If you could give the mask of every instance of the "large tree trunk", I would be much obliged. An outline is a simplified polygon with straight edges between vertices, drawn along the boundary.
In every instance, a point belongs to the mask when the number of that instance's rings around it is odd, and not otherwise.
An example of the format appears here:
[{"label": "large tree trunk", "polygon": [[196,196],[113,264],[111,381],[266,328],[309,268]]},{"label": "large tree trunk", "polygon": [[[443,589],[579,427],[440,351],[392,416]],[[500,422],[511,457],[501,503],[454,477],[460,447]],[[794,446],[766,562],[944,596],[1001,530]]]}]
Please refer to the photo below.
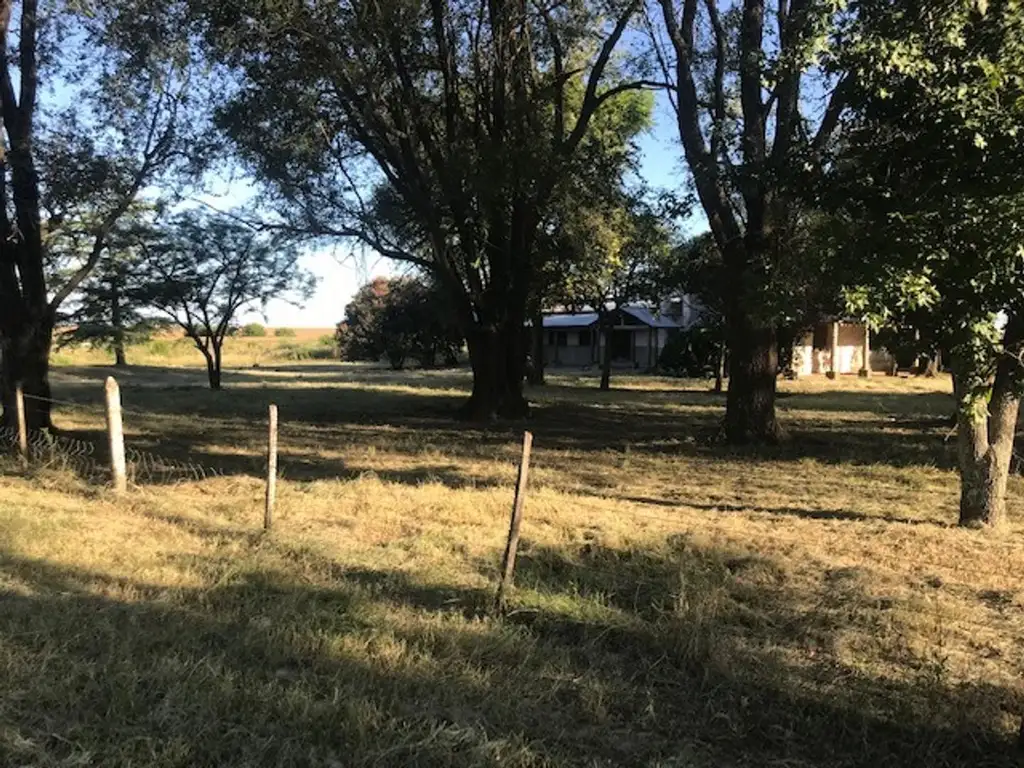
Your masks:
[{"label": "large tree trunk", "polygon": [[461,416],[474,421],[489,421],[498,418],[522,418],[528,414],[528,405],[523,395],[524,365],[521,323],[517,328],[514,323],[507,323],[502,327],[474,327],[467,334],[467,344],[473,376],[473,387],[470,399],[461,407]]},{"label": "large tree trunk", "polygon": [[221,379],[222,363],[222,349],[221,344],[213,343],[211,349],[201,348],[206,360],[208,377],[208,382],[211,390],[217,391],[221,389],[222,385]]},{"label": "large tree trunk", "polygon": [[969,527],[997,527],[1006,521],[1006,490],[1020,405],[1019,382],[1021,378],[1020,363],[1011,355],[1006,355],[999,363],[987,407],[983,397],[976,393],[965,392],[960,382],[974,380],[962,361],[957,365],[956,386],[959,466],[961,479],[961,491],[959,525]]},{"label": "large tree trunk", "polygon": [[729,383],[724,430],[726,439],[730,444],[775,443],[781,438],[781,430],[775,414],[776,383],[778,371],[778,346],[774,327],[754,324],[742,310],[737,310],[729,320]]},{"label": "large tree trunk", "polygon": [[0,375],[0,390],[4,407],[2,423],[6,427],[16,427],[16,387],[21,384],[25,398],[26,425],[32,430],[48,429],[52,428],[50,399],[52,395],[49,379],[49,357],[52,338],[52,322],[48,319],[39,319],[34,321],[27,320],[14,329],[5,330],[0,351],[2,355],[2,371]]}]

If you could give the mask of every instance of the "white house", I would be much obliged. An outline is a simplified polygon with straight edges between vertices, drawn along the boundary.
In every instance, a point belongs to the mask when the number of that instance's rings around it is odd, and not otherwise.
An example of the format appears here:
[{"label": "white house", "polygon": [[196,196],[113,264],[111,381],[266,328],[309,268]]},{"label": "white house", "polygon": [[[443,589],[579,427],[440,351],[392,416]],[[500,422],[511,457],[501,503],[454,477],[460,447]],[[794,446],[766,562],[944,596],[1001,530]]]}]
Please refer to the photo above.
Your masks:
[{"label": "white house", "polygon": [[658,312],[638,304],[624,305],[614,313],[613,324],[607,339],[600,329],[598,312],[588,311],[575,313],[555,312],[543,316],[544,342],[544,361],[546,366],[588,367],[601,364],[606,343],[611,343],[612,363],[615,367],[625,367],[641,370],[650,370],[655,367],[671,333],[696,323],[699,318],[699,307],[686,297],[665,302]]}]

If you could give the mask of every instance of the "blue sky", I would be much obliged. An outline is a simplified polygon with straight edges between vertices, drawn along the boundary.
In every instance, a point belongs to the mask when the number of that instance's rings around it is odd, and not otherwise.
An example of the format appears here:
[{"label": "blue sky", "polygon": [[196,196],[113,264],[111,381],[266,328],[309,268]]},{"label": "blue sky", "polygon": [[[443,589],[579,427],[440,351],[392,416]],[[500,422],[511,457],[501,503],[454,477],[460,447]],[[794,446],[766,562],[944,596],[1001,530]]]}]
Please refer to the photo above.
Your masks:
[{"label": "blue sky", "polygon": [[[374,276],[400,273],[408,267],[378,257],[374,254],[353,253],[344,245],[308,255],[302,259],[303,266],[315,274],[318,280],[316,292],[301,308],[283,301],[273,301],[268,305],[265,317],[259,310],[250,311],[241,318],[242,322],[257,321],[276,327],[294,327],[325,328],[335,326],[342,318],[344,308],[358,288]],[[640,175],[651,188],[681,189],[686,183],[686,172],[673,115],[663,99],[656,106],[654,128],[639,141],[642,154]],[[702,216],[695,215],[685,225],[686,230],[697,231],[705,226]]]}]

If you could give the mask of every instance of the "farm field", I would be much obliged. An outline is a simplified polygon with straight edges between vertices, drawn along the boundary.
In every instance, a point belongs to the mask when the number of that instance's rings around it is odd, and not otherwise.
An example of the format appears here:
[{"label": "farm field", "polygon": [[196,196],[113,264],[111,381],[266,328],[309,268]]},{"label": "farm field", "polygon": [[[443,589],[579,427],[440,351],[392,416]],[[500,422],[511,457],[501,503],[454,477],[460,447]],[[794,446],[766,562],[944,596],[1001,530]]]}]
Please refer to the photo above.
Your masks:
[{"label": "farm field", "polygon": [[[733,451],[713,440],[724,402],[702,382],[619,375],[605,394],[592,376],[552,373],[548,386],[528,392],[535,408],[529,422],[473,426],[452,419],[470,384],[467,371],[397,372],[339,363],[251,364],[240,354],[219,393],[204,389],[204,372],[193,367],[66,365],[54,370],[55,423],[69,440],[103,445],[102,381],[112,373],[121,383],[128,446],[203,469],[172,481],[145,477],[122,499],[55,460],[24,470],[5,458],[0,475],[0,764],[42,766],[903,766],[1015,766],[1024,699],[1024,481],[1011,477],[1011,525],[999,535],[956,529],[957,492],[948,379],[817,378],[781,383],[780,413],[791,439],[773,450]],[[504,618],[490,616],[524,427],[536,435],[515,586]],[[274,531],[261,532],[267,404],[280,407],[280,480]]]}]

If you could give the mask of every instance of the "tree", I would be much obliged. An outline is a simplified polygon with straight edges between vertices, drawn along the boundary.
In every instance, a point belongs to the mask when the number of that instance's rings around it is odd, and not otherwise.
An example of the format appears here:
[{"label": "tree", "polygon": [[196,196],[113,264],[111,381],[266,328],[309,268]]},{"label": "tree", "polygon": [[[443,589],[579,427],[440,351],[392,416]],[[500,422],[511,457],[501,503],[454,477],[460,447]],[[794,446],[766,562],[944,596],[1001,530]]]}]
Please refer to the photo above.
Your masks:
[{"label": "tree", "polygon": [[362,287],[346,307],[341,336],[343,358],[376,361],[385,355],[393,369],[401,370],[410,356],[416,358],[421,368],[435,367],[439,355],[449,364],[453,364],[463,343],[457,319],[443,291],[421,277],[400,277],[391,279],[377,278]]},{"label": "tree", "polygon": [[[731,285],[726,310],[730,376],[724,428],[726,440],[733,443],[777,441],[781,433],[775,410],[779,314],[784,307],[769,286],[778,260],[784,258],[801,210],[799,190],[818,172],[846,101],[848,87],[844,78],[813,82],[828,49],[825,44],[839,14],[837,3],[779,0],[771,7],[763,0],[746,0],[722,13],[716,0],[658,0],[660,30],[651,22],[656,57],[671,86],[669,93],[686,159]],[[808,96],[810,90],[828,91],[820,110]]]},{"label": "tree", "polygon": [[[20,383],[29,396],[25,413],[30,428],[50,427],[49,355],[57,312],[100,262],[112,229],[146,189],[177,175],[193,156],[190,143],[203,126],[196,115],[186,123],[178,119],[190,101],[188,45],[173,36],[129,34],[154,22],[157,14],[140,14],[145,1],[122,0],[97,7],[58,3],[41,13],[37,0],[1,0],[0,33],[5,51],[0,59],[0,95],[6,151],[0,155],[0,354],[3,360],[0,393],[4,406],[4,424],[13,421],[15,387]],[[60,89],[68,107],[45,102],[46,97]]]},{"label": "tree", "polygon": [[[625,92],[594,115],[588,133],[577,150],[571,178],[559,185],[546,206],[537,238],[537,266],[529,302],[531,323],[531,365],[528,376],[531,385],[543,384],[544,364],[543,312],[555,304],[585,304],[595,299],[593,280],[587,297],[581,292],[580,276],[586,274],[605,284],[610,277],[606,256],[618,255],[625,232],[614,233],[614,229],[626,230],[631,223],[629,208],[638,206],[644,194],[627,190],[627,177],[639,170],[637,137],[651,126],[654,103],[652,92]],[[582,95],[570,92],[576,104]]]},{"label": "tree", "polygon": [[210,389],[221,389],[222,347],[235,317],[242,311],[255,305],[264,306],[272,298],[300,299],[308,296],[313,286],[313,278],[297,266],[298,252],[284,237],[268,235],[241,223],[236,217],[187,211],[163,226],[155,226],[139,232],[136,241],[145,255],[137,273],[133,297],[179,326],[205,358]]},{"label": "tree", "polygon": [[88,343],[105,347],[114,354],[116,367],[127,366],[126,346],[148,340],[157,323],[144,315],[144,308],[134,301],[130,288],[132,281],[133,262],[127,258],[107,257],[80,287],[77,300],[70,314],[74,325],[57,339],[60,346]]},{"label": "tree", "polygon": [[1005,492],[1024,380],[1024,158],[1019,149],[1024,129],[1024,6],[1017,0],[988,3],[963,0],[931,0],[908,6],[861,0],[849,28],[844,66],[857,74],[857,87],[852,93],[853,115],[836,175],[840,180],[835,186],[850,217],[863,223],[867,246],[859,255],[861,283],[849,289],[850,304],[874,313],[878,321],[911,317],[938,346],[949,353],[957,402],[958,452],[961,483],[960,524],[970,526],[997,526],[1005,519]]},{"label": "tree", "polygon": [[719,393],[723,392],[727,349],[725,314],[729,295],[732,287],[719,250],[711,233],[706,233],[692,238],[676,247],[663,265],[662,281],[680,293],[695,297],[699,303],[701,311],[700,324],[705,330],[704,336],[709,337],[717,347],[714,392]]},{"label": "tree", "polygon": [[628,196],[620,194],[616,203],[593,209],[578,208],[565,218],[564,227],[560,234],[563,245],[562,302],[571,306],[588,307],[598,313],[598,325],[604,339],[600,387],[603,391],[610,389],[612,353],[612,329],[622,307],[629,302],[657,303],[662,296],[657,268],[664,260],[669,247],[669,232],[660,215],[640,195]]},{"label": "tree", "polygon": [[377,277],[361,286],[345,308],[343,321],[338,325],[337,340],[342,359],[347,360],[379,361],[384,352],[380,322],[388,293],[390,289],[390,280],[385,277]]},{"label": "tree", "polygon": [[[463,414],[477,419],[523,415],[528,408],[522,393],[525,356],[523,329],[539,256],[535,243],[547,204],[560,184],[571,178],[575,157],[595,114],[619,94],[643,85],[618,78],[613,56],[640,4],[639,0],[550,4],[487,0],[409,0],[335,3],[322,0],[284,6],[248,0],[208,4],[216,51],[241,76],[242,88],[220,120],[260,178],[270,181],[290,226],[319,236],[353,238],[381,254],[417,265],[433,274],[450,297],[466,337],[473,374],[473,390]],[[367,191],[376,188],[400,203],[405,218],[383,223]]]}]

